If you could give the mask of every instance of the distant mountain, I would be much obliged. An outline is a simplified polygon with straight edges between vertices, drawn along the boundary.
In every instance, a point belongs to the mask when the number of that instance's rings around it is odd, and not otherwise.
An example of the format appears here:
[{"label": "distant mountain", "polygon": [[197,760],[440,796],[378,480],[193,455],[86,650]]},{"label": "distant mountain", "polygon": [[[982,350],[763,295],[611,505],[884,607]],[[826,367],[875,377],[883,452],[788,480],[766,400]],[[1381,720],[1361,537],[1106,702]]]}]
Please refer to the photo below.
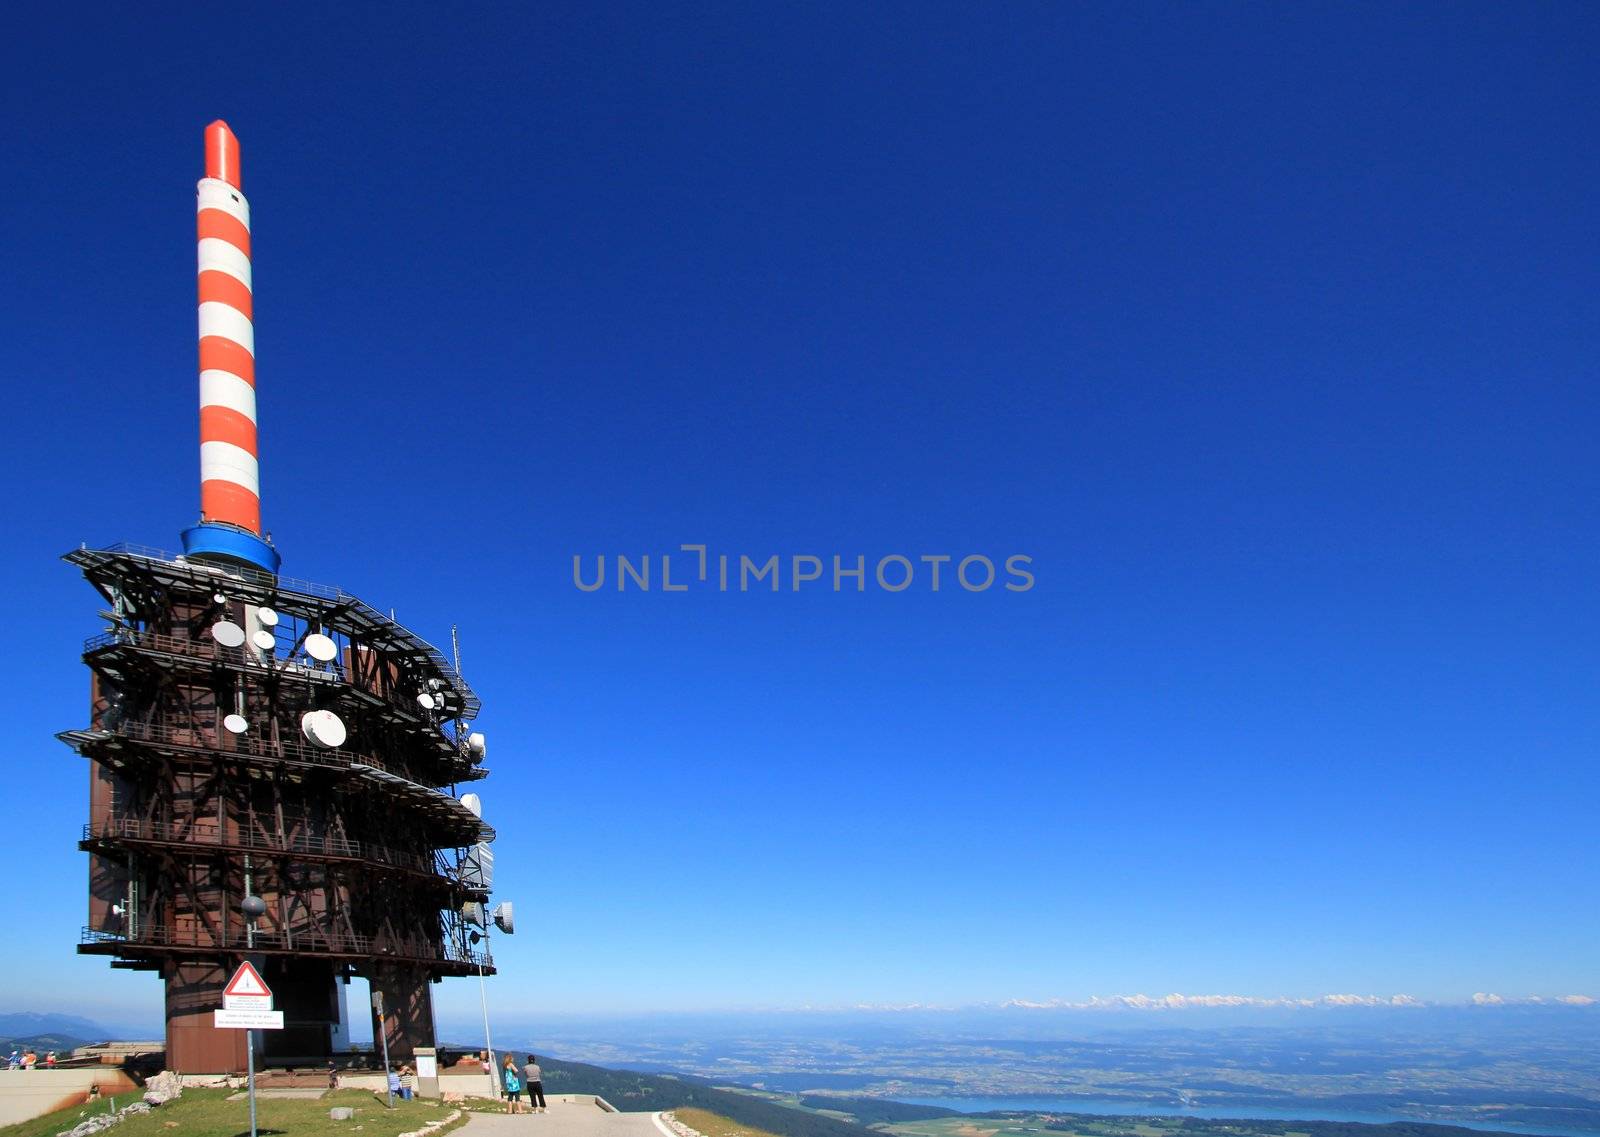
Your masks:
[{"label": "distant mountain", "polygon": [[59,1035],[92,1041],[103,1041],[116,1037],[116,1032],[90,1020],[78,1016],[52,1013],[24,1012],[0,1013],[0,1036],[17,1038],[46,1035]]},{"label": "distant mountain", "polygon": [[52,1050],[60,1054],[68,1053],[80,1046],[87,1045],[94,1040],[62,1034],[49,1033],[26,1035],[10,1035],[0,1032],[0,1056],[7,1055],[13,1050],[24,1051],[31,1049],[43,1056]]}]

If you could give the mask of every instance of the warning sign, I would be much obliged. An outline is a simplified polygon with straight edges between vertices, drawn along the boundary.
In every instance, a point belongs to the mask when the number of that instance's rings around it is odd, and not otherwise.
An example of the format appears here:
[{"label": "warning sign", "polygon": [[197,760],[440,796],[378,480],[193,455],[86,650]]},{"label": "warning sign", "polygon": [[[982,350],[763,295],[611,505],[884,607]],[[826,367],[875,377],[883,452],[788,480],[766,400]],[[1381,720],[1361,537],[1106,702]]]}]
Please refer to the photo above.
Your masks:
[{"label": "warning sign", "polygon": [[214,1027],[229,1029],[284,1029],[284,1016],[282,1011],[225,1009],[213,1011]]},{"label": "warning sign", "polygon": [[272,992],[255,968],[248,961],[241,964],[224,989],[224,1007],[228,1010],[250,1011],[254,1010],[271,1011],[273,1003]]}]

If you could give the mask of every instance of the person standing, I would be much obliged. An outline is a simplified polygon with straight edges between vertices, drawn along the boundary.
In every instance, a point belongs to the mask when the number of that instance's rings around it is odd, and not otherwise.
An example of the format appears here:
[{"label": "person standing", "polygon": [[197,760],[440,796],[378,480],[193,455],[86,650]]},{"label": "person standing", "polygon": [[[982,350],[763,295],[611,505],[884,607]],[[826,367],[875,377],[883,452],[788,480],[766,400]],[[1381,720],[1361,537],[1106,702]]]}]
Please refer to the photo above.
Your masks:
[{"label": "person standing", "polygon": [[542,1082],[542,1071],[534,1054],[528,1054],[526,1063],[523,1068],[523,1075],[529,1099],[530,1107],[533,1111],[542,1113],[547,1111]]},{"label": "person standing", "polygon": [[522,1086],[514,1058],[508,1053],[505,1057],[501,1075],[507,1102],[507,1114],[520,1113],[520,1095]]}]

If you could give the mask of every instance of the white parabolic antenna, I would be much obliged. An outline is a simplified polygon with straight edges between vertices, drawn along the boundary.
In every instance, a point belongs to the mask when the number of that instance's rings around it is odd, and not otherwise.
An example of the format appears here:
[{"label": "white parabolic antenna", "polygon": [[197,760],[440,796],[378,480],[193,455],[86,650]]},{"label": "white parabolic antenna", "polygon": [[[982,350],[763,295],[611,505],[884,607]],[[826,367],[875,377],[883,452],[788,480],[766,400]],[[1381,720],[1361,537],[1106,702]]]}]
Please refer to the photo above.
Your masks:
[{"label": "white parabolic antenna", "polygon": [[278,614],[272,608],[262,606],[257,611],[257,617],[260,623],[266,627],[274,627],[278,624],[279,620]]},{"label": "white parabolic antenna", "polygon": [[481,819],[482,815],[481,798],[475,793],[466,793],[460,798],[461,804],[467,808],[474,816]]},{"label": "white parabolic antenna", "polygon": [[307,739],[317,745],[327,748],[336,748],[343,745],[347,737],[346,729],[341,719],[330,710],[312,710],[302,716],[302,730]]},{"label": "white parabolic antenna", "polygon": [[514,910],[512,901],[504,901],[492,910],[491,915],[494,922],[505,934],[514,934]]},{"label": "white parabolic antenna", "polygon": [[486,740],[485,735],[481,732],[471,732],[468,737],[468,744],[471,751],[481,759],[486,756]]},{"label": "white parabolic antenna", "polygon": [[251,637],[252,643],[258,648],[264,651],[272,651],[275,646],[275,637],[271,632],[263,628],[254,632]]},{"label": "white parabolic antenna", "polygon": [[421,707],[427,710],[433,710],[435,707],[435,700],[432,694],[425,692],[417,695],[417,701]]},{"label": "white parabolic antenna", "polygon": [[237,647],[242,646],[245,640],[244,630],[232,621],[222,620],[213,625],[211,632],[213,639],[224,647]]},{"label": "white parabolic antenna", "polygon": [[307,653],[314,659],[321,662],[331,662],[338,653],[337,645],[331,638],[321,633],[311,633],[305,637],[304,646]]},{"label": "white parabolic antenna", "polygon": [[233,734],[244,734],[248,729],[248,720],[237,714],[228,714],[223,721],[224,727]]}]

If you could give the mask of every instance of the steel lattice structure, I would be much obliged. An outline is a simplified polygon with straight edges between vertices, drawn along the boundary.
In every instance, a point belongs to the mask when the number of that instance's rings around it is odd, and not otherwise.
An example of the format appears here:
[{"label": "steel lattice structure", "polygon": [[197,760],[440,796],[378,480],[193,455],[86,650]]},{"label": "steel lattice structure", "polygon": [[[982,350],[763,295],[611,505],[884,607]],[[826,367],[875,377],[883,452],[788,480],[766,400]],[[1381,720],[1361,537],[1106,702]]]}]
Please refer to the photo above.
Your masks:
[{"label": "steel lattice structure", "polygon": [[[360,975],[385,992],[391,1054],[433,1043],[429,980],[474,973],[485,960],[471,950],[459,912],[488,893],[460,878],[465,851],[494,832],[450,792],[457,784],[486,776],[459,723],[478,706],[476,697],[438,652],[393,621],[337,589],[304,590],[262,572],[115,547],[67,554],[107,601],[112,628],[85,643],[84,659],[92,671],[91,725],[58,736],[93,762],[90,817],[79,846],[91,855],[91,915],[78,950],[115,956],[113,966],[158,970],[167,981],[168,1064],[196,1072],[243,1060],[238,1032],[214,1031],[208,1022],[227,974],[247,952],[261,957],[289,1027],[267,1035],[268,1059],[326,1058],[339,1015],[334,983]],[[337,748],[308,742],[301,724],[308,711],[337,714],[349,737]],[[238,903],[249,892],[267,901],[268,913],[248,935]],[[336,659],[319,662],[304,651],[311,634],[325,635],[337,645]],[[244,645],[219,643],[213,628],[225,621],[250,632]],[[231,714],[248,724],[239,734],[223,725]]]}]

